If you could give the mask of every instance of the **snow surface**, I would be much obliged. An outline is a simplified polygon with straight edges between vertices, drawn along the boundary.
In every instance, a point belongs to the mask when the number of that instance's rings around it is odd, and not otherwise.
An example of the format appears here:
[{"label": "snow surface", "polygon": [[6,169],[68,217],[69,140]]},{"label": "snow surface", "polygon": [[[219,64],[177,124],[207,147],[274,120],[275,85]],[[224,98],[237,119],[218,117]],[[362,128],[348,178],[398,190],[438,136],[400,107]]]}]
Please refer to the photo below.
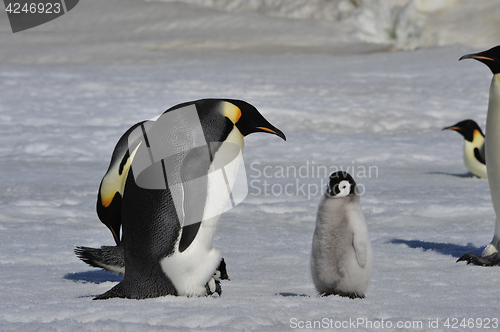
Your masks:
[{"label": "snow surface", "polygon": [[[499,318],[500,281],[498,267],[484,268],[454,262],[467,251],[479,254],[492,237],[495,217],[486,180],[470,177],[462,161],[462,137],[440,129],[470,117],[484,127],[491,73],[484,65],[471,60],[458,62],[459,56],[479,49],[464,45],[430,48],[409,52],[382,52],[382,44],[364,44],[315,20],[290,20],[249,12],[226,12],[187,4],[113,0],[104,2],[92,0],[79,3],[68,15],[34,29],[12,35],[4,14],[0,16],[0,331],[294,331],[293,322],[330,320],[341,322],[363,318],[379,324],[390,321],[395,331],[397,322],[421,321],[426,331],[430,320],[438,319],[441,331],[447,318]],[[138,121],[151,118],[177,103],[208,97],[240,98],[254,104],[269,121],[288,135],[286,143],[272,135],[256,134],[247,137],[244,158],[250,186],[247,200],[223,216],[213,244],[224,256],[231,281],[222,282],[223,296],[211,298],[166,297],[154,299],[92,301],[92,297],[107,291],[122,278],[87,266],[72,253],[77,245],[96,247],[114,244],[111,234],[94,213],[97,190],[115,144],[123,132]],[[368,224],[374,255],[373,274],[365,300],[353,300],[337,297],[317,298],[309,270],[309,255],[324,169],[334,170],[347,169],[366,190],[360,202]]]}]

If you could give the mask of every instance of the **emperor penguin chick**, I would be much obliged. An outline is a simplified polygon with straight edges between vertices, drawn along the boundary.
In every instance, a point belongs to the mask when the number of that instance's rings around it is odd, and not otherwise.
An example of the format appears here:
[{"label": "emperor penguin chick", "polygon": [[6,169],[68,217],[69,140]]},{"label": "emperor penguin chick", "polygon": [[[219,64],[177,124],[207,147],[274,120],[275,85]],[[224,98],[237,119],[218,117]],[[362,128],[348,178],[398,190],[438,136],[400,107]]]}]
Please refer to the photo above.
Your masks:
[{"label": "emperor penguin chick", "polygon": [[480,178],[487,178],[487,174],[485,158],[485,148],[484,144],[485,140],[485,136],[475,121],[469,119],[456,123],[455,125],[443,128],[443,130],[454,130],[464,137],[463,159],[466,167],[472,174]]},{"label": "emperor penguin chick", "polygon": [[360,197],[357,191],[357,185],[351,175],[346,172],[341,171],[332,173],[329,178],[328,186],[319,205],[315,229],[313,237],[311,261],[311,271],[314,284],[320,295],[338,295],[353,298],[363,298],[370,280],[372,261],[372,251],[367,228],[360,206]]}]

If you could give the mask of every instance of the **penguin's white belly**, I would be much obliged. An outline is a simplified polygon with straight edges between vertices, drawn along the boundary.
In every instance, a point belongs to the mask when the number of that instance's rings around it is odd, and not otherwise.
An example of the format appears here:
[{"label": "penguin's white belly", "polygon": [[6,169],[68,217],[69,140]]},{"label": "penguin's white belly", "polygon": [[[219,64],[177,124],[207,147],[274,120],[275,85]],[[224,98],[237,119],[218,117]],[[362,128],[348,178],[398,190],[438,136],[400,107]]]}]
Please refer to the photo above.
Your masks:
[{"label": "penguin's white belly", "polygon": [[359,294],[363,294],[368,287],[369,282],[370,278],[370,269],[366,267],[362,267],[358,264],[355,252],[352,249],[346,256],[344,261],[340,263],[342,267],[340,268],[341,278],[338,284],[337,289],[343,292],[353,292]]},{"label": "penguin's white belly", "polygon": [[[219,169],[209,173],[207,184],[207,196],[202,221],[195,238],[188,248],[182,252],[179,251],[179,242],[183,232],[179,234],[174,253],[162,259],[160,263],[164,272],[174,285],[179,296],[206,296],[206,284],[210,281],[221,261],[221,256],[219,251],[211,246],[221,215],[225,210],[230,199],[229,190],[234,184],[242,158],[243,148],[243,137],[236,127],[234,128],[215,154],[212,165],[225,165],[223,172]],[[228,150],[234,151],[234,143],[240,147],[241,154],[229,164],[224,157]]]},{"label": "penguin's white belly", "polygon": [[488,180],[492,201],[497,219],[496,222],[494,238],[491,243],[487,246],[483,252],[483,257],[498,251],[500,244],[500,227],[499,223],[500,213],[500,132],[500,75],[494,75],[491,84],[490,89],[488,109],[486,125],[485,148],[485,152],[487,164],[487,170]]},{"label": "penguin's white belly", "polygon": [[372,251],[367,227],[360,209],[348,211],[348,213],[350,222],[349,227],[353,234],[352,246],[346,252],[344,259],[339,264],[342,277],[338,285],[338,290],[345,292],[353,292],[359,294],[363,294],[367,289],[369,284],[371,273],[372,255]]},{"label": "penguin's white belly", "polygon": [[[206,293],[205,285],[213,275],[219,264],[221,259],[219,251],[215,249],[207,250],[193,243],[190,247],[183,252],[176,251],[174,254],[165,258],[161,261],[161,266],[163,270],[172,282],[177,291],[178,295],[183,296],[204,296]],[[200,227],[199,232],[202,231]]]},{"label": "penguin's white belly", "polygon": [[358,264],[354,249],[345,252],[341,260],[335,260],[321,259],[315,262],[316,266],[317,275],[312,275],[319,293],[329,293],[333,291],[337,292],[363,294],[368,287],[370,278],[370,267],[362,267]]},{"label": "penguin's white belly", "polygon": [[479,162],[476,158],[474,154],[474,150],[477,146],[474,146],[472,142],[465,140],[464,143],[464,150],[463,157],[464,163],[468,170],[473,174],[479,177],[483,178],[487,178],[487,172],[486,165]]}]

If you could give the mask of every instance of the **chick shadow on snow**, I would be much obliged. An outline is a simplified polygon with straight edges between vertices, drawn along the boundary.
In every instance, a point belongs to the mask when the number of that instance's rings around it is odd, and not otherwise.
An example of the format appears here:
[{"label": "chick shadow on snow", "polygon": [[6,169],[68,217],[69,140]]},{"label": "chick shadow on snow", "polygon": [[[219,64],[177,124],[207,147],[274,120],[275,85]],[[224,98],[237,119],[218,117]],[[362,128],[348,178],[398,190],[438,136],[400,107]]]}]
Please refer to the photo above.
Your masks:
[{"label": "chick shadow on snow", "polygon": [[67,273],[62,279],[71,280],[75,282],[92,283],[98,284],[110,281],[111,282],[120,282],[123,280],[123,276],[121,276],[102,270],[90,270],[85,272]]},{"label": "chick shadow on snow", "polygon": [[484,251],[485,246],[481,247],[477,247],[470,243],[464,246],[450,243],[442,243],[430,242],[418,240],[414,240],[392,239],[386,243],[397,244],[405,244],[409,247],[414,249],[419,248],[423,249],[425,251],[432,250],[444,255],[450,255],[453,257],[459,258],[468,253],[472,253],[481,256],[483,249]]},{"label": "chick shadow on snow", "polygon": [[310,297],[310,295],[304,294],[300,294],[288,292],[279,292],[281,293],[277,293],[274,295],[285,297]]}]

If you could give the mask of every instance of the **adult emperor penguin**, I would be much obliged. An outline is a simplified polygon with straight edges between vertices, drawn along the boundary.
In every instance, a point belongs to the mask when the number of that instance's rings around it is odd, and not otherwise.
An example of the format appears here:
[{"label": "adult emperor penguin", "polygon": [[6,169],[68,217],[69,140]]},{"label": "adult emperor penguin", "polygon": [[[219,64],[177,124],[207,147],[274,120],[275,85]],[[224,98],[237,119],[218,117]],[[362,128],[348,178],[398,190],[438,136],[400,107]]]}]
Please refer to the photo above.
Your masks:
[{"label": "adult emperor penguin", "polygon": [[353,298],[364,298],[364,293],[368,286],[370,278],[372,261],[372,252],[366,224],[359,203],[360,199],[355,181],[350,174],[342,171],[330,174],[328,186],[319,205],[316,222],[316,226],[313,237],[311,261],[311,269],[313,281],[319,294],[324,296],[333,294]]},{"label": "adult emperor penguin", "polygon": [[108,170],[103,178],[98,192],[97,211],[99,218],[112,232],[117,247],[104,246],[99,249],[78,247],[75,251],[82,260],[89,264],[112,272],[124,274],[124,280],[95,300],[115,297],[141,299],[169,295],[204,296],[216,291],[220,294],[220,287],[217,283],[217,276],[221,279],[227,278],[225,265],[218,250],[211,246],[221,214],[234,204],[235,197],[231,191],[239,173],[245,136],[257,132],[270,133],[286,139],[284,134],[265,119],[255,107],[241,100],[225,99],[203,99],[174,106],[154,120],[141,122],[131,127],[119,140],[114,150]]},{"label": "adult emperor penguin", "polygon": [[463,158],[465,166],[474,175],[481,178],[487,178],[486,166],[484,152],[484,143],[485,139],[482,131],[475,121],[471,120],[464,120],[452,126],[443,128],[443,130],[454,130],[461,134],[464,138]]},{"label": "adult emperor penguin", "polygon": [[489,245],[485,248],[482,254],[483,257],[468,253],[457,260],[485,266],[495,265],[500,262],[500,256],[499,252],[500,246],[500,74],[500,45],[486,51],[478,53],[464,55],[459,59],[474,59],[487,65],[492,72],[493,76],[490,86],[488,107],[486,123],[485,150],[485,157],[488,164],[487,169],[487,175],[492,201],[496,216],[496,224],[493,238]]}]

